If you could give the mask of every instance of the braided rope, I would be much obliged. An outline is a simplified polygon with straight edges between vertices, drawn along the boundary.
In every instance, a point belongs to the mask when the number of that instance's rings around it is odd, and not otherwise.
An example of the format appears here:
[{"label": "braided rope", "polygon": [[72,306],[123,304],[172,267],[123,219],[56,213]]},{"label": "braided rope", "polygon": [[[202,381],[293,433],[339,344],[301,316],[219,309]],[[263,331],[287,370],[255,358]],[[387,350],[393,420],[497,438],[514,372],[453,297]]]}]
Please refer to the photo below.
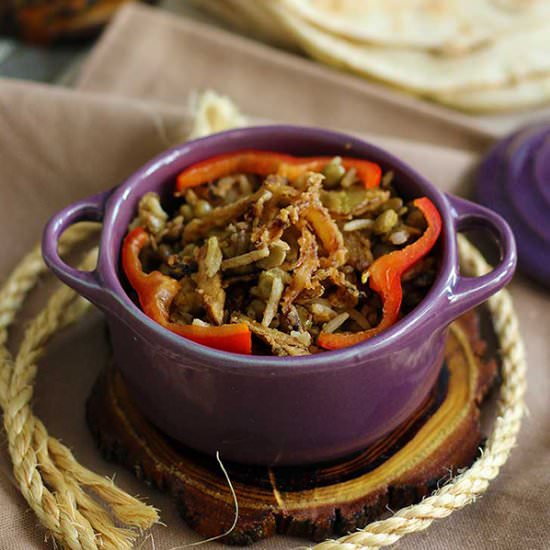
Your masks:
[{"label": "braided rope", "polygon": [[[27,295],[47,269],[41,257],[40,248],[35,248],[21,262],[0,291],[0,402],[4,415],[3,419],[15,478],[24,497],[43,525],[59,544],[66,548],[92,550],[100,548],[123,550],[131,548],[138,534],[135,530],[117,527],[112,516],[125,525],[140,529],[148,528],[159,519],[155,510],[117,488],[112,482],[80,466],[67,447],[48,435],[46,428],[33,414],[31,406],[37,361],[45,351],[46,344],[55,333],[81,317],[88,308],[88,304],[67,287],[62,287],[53,295],[44,309],[31,323],[26,331],[15,359],[6,347],[9,327],[13,322]],[[93,230],[90,224],[81,224],[70,229],[63,237],[60,248],[63,253],[89,236]],[[87,255],[82,265],[84,269],[92,267],[96,262],[97,249]],[[85,488],[92,490],[110,510],[110,514],[86,492]]]},{"label": "braided rope", "polygon": [[[471,467],[418,504],[403,508],[387,519],[374,522],[352,534],[316,545],[312,550],[371,550],[394,544],[405,535],[421,531],[429,527],[434,520],[443,518],[473,502],[487,490],[490,481],[495,478],[506,461],[515,443],[525,409],[524,397],[526,389],[526,363],[523,343],[519,330],[518,321],[509,291],[501,290],[487,301],[501,349],[503,381],[499,392],[497,417],[483,453]],[[473,276],[483,275],[491,269],[479,252],[467,239],[459,234],[458,242],[463,271]]]},{"label": "braided rope", "polygon": [[[7,347],[8,331],[27,296],[47,270],[38,245],[24,257],[0,289],[0,403],[15,478],[22,494],[43,525],[59,545],[65,548],[93,550],[100,548],[118,550],[131,549],[137,536],[136,530],[115,526],[114,519],[130,528],[147,529],[159,520],[157,511],[117,488],[111,480],[103,478],[80,465],[67,447],[48,435],[46,428],[33,414],[31,405],[37,368],[36,364],[50,338],[58,331],[79,319],[88,308],[88,303],[65,286],[53,295],[45,308],[29,325],[15,359]],[[192,132],[205,134],[244,123],[244,118],[228,99],[209,90],[199,98]],[[60,241],[60,254],[65,253],[90,236],[97,224],[82,223],[67,230]],[[88,255],[81,267],[85,269],[94,266],[97,249]],[[109,510],[110,514],[85,491],[92,491]]]}]

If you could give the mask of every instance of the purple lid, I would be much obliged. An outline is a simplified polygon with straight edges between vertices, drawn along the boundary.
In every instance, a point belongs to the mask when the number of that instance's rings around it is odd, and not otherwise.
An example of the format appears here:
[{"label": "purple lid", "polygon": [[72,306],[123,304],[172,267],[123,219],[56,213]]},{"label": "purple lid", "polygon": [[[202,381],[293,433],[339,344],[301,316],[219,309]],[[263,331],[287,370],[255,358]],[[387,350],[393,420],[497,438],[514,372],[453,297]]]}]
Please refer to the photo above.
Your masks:
[{"label": "purple lid", "polygon": [[518,131],[499,142],[492,148],[483,160],[478,171],[476,190],[479,202],[501,214],[513,229],[517,241],[519,266],[526,275],[550,287],[550,122],[527,127]]}]

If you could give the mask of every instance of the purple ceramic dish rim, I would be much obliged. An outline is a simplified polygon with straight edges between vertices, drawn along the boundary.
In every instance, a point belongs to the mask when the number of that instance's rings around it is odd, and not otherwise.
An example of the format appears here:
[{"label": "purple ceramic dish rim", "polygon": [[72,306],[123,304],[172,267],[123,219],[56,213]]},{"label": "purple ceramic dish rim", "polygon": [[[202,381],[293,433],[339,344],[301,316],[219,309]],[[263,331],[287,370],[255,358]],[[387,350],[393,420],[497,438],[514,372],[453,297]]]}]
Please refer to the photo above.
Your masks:
[{"label": "purple ceramic dish rim", "polygon": [[[148,338],[161,338],[175,355],[185,354],[201,357],[211,368],[223,370],[237,369],[244,373],[253,369],[255,375],[271,375],[277,370],[298,375],[313,369],[317,372],[349,367],[349,360],[359,363],[364,356],[374,359],[388,353],[399,340],[417,332],[419,322],[425,323],[424,330],[433,331],[446,325],[459,315],[483,301],[510,281],[516,267],[516,250],[512,232],[504,220],[497,214],[481,206],[443,193],[414,170],[393,155],[363,140],[341,133],[317,128],[283,125],[270,125],[231,130],[185,143],[167,150],[150,161],[114,190],[103,192],[70,205],[52,218],[45,228],[42,245],[46,263],[61,279],[97,305],[128,325],[138,323],[148,330]],[[117,273],[121,242],[113,243],[112,236],[120,210],[128,207],[128,199],[145,180],[152,177],[164,179],[163,171],[178,159],[196,148],[208,149],[212,144],[234,140],[234,150],[243,149],[238,144],[239,138],[253,134],[259,135],[274,132],[283,133],[294,139],[313,139],[350,144],[352,151],[368,149],[376,161],[407,175],[435,204],[444,220],[441,238],[444,243],[444,256],[436,281],[421,303],[411,312],[389,329],[365,342],[340,350],[299,357],[281,357],[238,354],[216,350],[193,342],[170,332],[145,315],[127,294]],[[503,251],[501,262],[489,273],[481,277],[466,277],[459,274],[456,233],[473,227],[484,227],[495,234]],[[98,263],[95,272],[84,272],[70,267],[61,260],[57,251],[58,240],[64,230],[74,223],[87,220],[103,222]],[[203,159],[209,158],[213,154],[204,154]]]}]

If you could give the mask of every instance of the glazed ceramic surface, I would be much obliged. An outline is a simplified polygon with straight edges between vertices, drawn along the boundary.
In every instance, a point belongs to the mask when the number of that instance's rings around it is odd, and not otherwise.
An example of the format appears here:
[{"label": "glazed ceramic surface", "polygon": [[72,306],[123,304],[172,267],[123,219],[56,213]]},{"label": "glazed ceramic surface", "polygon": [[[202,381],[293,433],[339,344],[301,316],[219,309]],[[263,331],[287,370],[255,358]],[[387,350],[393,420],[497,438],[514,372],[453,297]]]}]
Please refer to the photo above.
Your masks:
[{"label": "glazed ceramic surface", "polygon": [[[109,326],[116,362],[139,408],[166,434],[193,448],[213,455],[218,450],[224,459],[259,464],[289,464],[317,462],[333,459],[361,449],[405,421],[423,401],[439,374],[447,326],[456,317],[487,299],[511,279],[516,263],[515,245],[510,229],[498,215],[473,203],[443,194],[421,176],[387,152],[355,138],[321,129],[286,126],[268,126],[230,131],[183,144],[154,159],[117,188],[72,204],[52,218],[44,231],[43,246],[45,260],[58,277],[104,311]],[[436,281],[421,304],[391,328],[368,341],[346,349],[303,357],[279,357],[232,354],[208,348],[173,334],[147,317],[127,294],[119,260],[122,239],[144,193],[152,190],[168,198],[172,193],[176,175],[186,166],[219,154],[250,148],[276,151],[298,155],[341,155],[365,158],[379,163],[384,170],[393,169],[399,192],[406,197],[429,196],[442,214],[443,228],[438,246],[442,262]],[[461,277],[458,267],[456,232],[482,226],[495,235],[503,252],[501,262],[491,273],[479,278]],[[64,263],[57,254],[58,238],[69,225],[84,220],[103,220],[98,267],[93,273],[80,272]]]},{"label": "glazed ceramic surface", "polygon": [[546,122],[529,126],[514,133],[497,143],[489,152],[483,160],[477,174],[477,197],[480,202],[503,216],[512,228],[517,241],[519,266],[525,274],[550,288],[550,177],[550,124]]}]

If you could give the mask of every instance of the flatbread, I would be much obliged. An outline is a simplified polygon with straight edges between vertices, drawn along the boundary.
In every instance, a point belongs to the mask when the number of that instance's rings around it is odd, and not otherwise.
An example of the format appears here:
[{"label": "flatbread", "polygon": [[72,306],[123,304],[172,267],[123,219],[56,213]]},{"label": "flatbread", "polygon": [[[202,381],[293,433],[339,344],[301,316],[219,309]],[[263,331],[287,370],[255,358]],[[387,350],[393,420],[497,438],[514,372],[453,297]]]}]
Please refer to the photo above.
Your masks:
[{"label": "flatbread", "polygon": [[497,113],[513,110],[519,110],[542,105],[550,101],[550,75],[539,78],[533,78],[499,88],[458,92],[434,96],[432,99],[448,106],[470,112]]},{"label": "flatbread", "polygon": [[385,46],[422,48],[455,53],[464,52],[500,38],[505,33],[531,26],[539,21],[550,17],[550,2],[546,0],[339,0],[275,0],[282,6],[297,16],[327,32],[336,34],[352,40]]},{"label": "flatbread", "polygon": [[535,27],[507,34],[489,45],[460,56],[444,56],[425,51],[400,48],[388,48],[355,43],[332,34],[327,33],[291,14],[276,2],[257,0],[257,4],[270,12],[287,30],[291,32],[304,50],[314,57],[330,64],[421,94],[430,95],[467,90],[501,87],[529,78],[550,75],[550,27],[543,22]]},{"label": "flatbread", "polygon": [[255,0],[246,0],[234,4],[230,1],[224,0],[190,0],[196,7],[223,21],[240,33],[252,37],[279,47],[295,51],[299,49],[297,44],[292,35],[280,27],[266,11],[261,8],[257,8]]},{"label": "flatbread", "polygon": [[[414,94],[463,111],[490,113],[524,109],[550,101],[550,16],[546,15],[530,27],[519,28],[514,24],[515,31],[493,37],[493,41],[459,55],[412,48],[375,46],[350,40],[322,29],[296,14],[289,6],[297,0],[219,0],[215,4],[223,4],[227,12],[237,17],[256,33],[262,33],[266,40],[290,48],[299,48],[317,59],[333,66],[357,73],[368,78],[385,82]],[[492,0],[503,12],[520,13],[518,21],[526,22],[525,10],[543,10],[537,0]],[[352,0],[304,0],[306,4],[326,5],[371,4]],[[463,4],[474,5],[479,0],[460,0]],[[411,0],[411,4],[418,5],[429,0]],[[400,0],[387,0],[396,7]],[[550,11],[550,0],[543,2]],[[432,0],[435,6],[440,0]],[[377,5],[378,0],[373,0],[373,5]]]},{"label": "flatbread", "polygon": [[237,10],[242,19],[247,21],[249,28],[258,32],[260,28],[262,32],[268,39],[267,41],[274,45],[281,46],[287,49],[296,50],[300,49],[299,44],[294,37],[292,33],[288,31],[283,27],[271,16],[269,12],[263,9],[259,2],[247,0],[236,0]]}]

